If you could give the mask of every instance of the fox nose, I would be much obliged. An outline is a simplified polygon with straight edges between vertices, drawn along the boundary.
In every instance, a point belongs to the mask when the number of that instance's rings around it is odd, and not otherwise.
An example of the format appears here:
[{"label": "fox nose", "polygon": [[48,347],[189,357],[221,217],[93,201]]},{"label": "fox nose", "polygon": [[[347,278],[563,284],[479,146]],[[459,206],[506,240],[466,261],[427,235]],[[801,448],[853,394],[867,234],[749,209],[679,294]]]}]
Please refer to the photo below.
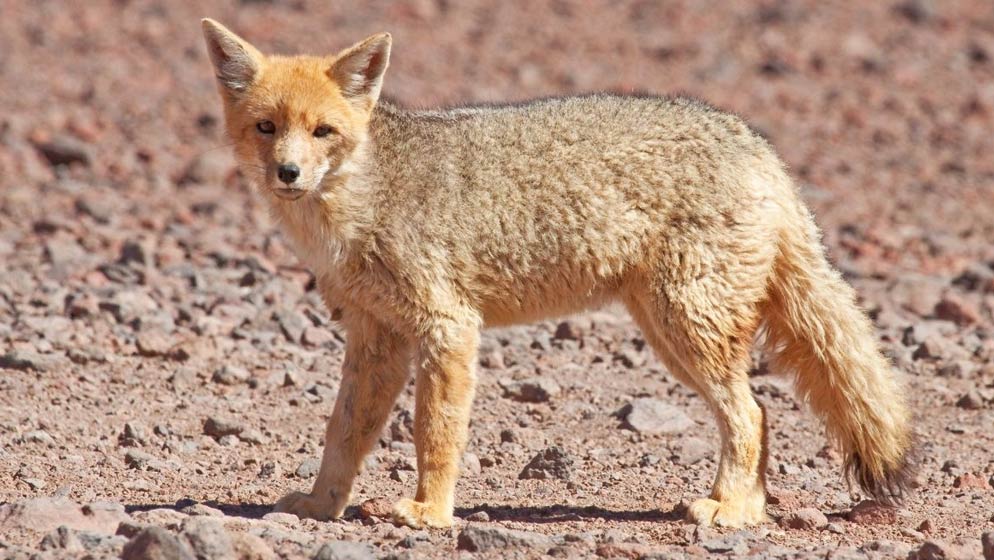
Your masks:
[{"label": "fox nose", "polygon": [[279,165],[277,172],[278,178],[283,182],[289,185],[293,183],[300,175],[300,169],[295,163],[291,163]]}]

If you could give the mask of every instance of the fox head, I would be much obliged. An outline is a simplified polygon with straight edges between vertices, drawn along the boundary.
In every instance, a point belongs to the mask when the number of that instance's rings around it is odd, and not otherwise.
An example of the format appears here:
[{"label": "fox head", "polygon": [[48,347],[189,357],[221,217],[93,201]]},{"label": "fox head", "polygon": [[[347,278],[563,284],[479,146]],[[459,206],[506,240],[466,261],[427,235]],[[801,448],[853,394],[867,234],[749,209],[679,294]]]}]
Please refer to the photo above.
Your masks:
[{"label": "fox head", "polygon": [[203,31],[224,105],[227,132],[234,143],[236,156],[243,170],[264,192],[283,200],[291,201],[332,188],[337,180],[346,177],[365,140],[368,122],[379,95],[390,52],[391,36],[385,33],[374,35],[333,56],[267,56],[217,22],[204,18]]}]

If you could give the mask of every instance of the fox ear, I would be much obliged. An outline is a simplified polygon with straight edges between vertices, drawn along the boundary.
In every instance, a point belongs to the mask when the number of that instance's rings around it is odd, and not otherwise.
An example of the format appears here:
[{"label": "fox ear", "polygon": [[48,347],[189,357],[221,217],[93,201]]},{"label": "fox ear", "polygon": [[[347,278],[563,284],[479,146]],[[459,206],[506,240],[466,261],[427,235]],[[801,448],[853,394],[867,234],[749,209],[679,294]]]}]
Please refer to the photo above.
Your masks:
[{"label": "fox ear", "polygon": [[372,36],[338,54],[328,71],[329,77],[335,81],[345,97],[368,103],[370,107],[378,100],[384,74],[388,66],[392,40],[390,33],[381,33]]},{"label": "fox ear", "polygon": [[216,76],[222,86],[233,92],[242,92],[252,83],[260,69],[263,56],[258,50],[222,25],[211,19],[205,18],[202,22],[202,27],[210,58],[215,69]]}]

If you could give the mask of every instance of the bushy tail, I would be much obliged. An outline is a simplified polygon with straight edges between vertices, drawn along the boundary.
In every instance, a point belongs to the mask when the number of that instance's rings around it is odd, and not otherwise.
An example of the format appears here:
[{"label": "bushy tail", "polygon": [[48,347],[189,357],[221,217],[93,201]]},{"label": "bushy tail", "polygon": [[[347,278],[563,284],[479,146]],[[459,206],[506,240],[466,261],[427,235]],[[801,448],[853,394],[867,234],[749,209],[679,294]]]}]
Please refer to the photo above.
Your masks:
[{"label": "bushy tail", "polygon": [[827,261],[820,242],[820,235],[809,213],[798,205],[788,212],[793,218],[781,235],[780,250],[771,282],[766,324],[774,368],[796,372],[798,393],[826,423],[828,434],[844,451],[846,475],[875,499],[889,503],[900,502],[907,491],[914,470],[910,454],[913,446],[904,394],[889,364],[878,348],[869,319],[857,306],[854,291]]}]

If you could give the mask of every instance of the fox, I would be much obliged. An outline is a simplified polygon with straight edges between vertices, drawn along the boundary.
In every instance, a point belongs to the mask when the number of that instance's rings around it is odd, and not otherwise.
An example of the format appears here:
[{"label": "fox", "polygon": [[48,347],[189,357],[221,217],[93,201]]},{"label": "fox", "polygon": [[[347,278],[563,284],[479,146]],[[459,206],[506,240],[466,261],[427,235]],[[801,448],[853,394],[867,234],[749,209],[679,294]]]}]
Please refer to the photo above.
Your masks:
[{"label": "fox", "polygon": [[392,46],[391,34],[378,33],[333,55],[266,55],[215,20],[203,19],[202,28],[239,169],[263,199],[301,261],[312,270],[319,294],[346,335],[341,384],[326,431],[319,473],[310,492],[291,492],[276,503],[275,510],[324,521],[340,517],[349,503],[353,484],[409,377],[414,376],[417,482],[414,497],[401,499],[391,510],[396,524],[440,529],[454,524],[455,489],[477,383],[477,350],[482,329],[572,314],[611,303],[623,304],[666,369],[705,401],[719,426],[720,456],[711,492],[686,506],[687,520],[700,525],[738,527],[767,522],[766,472],[768,452],[766,412],[754,399],[749,383],[752,346],[761,343],[774,370],[793,374],[799,397],[823,420],[827,434],[844,456],[843,475],[875,500],[898,505],[911,489],[914,469],[911,421],[901,380],[879,349],[870,320],[858,305],[855,292],[828,260],[816,222],[772,145],[739,117],[690,98],[604,93],[541,99],[515,104],[413,110],[380,98]]}]

